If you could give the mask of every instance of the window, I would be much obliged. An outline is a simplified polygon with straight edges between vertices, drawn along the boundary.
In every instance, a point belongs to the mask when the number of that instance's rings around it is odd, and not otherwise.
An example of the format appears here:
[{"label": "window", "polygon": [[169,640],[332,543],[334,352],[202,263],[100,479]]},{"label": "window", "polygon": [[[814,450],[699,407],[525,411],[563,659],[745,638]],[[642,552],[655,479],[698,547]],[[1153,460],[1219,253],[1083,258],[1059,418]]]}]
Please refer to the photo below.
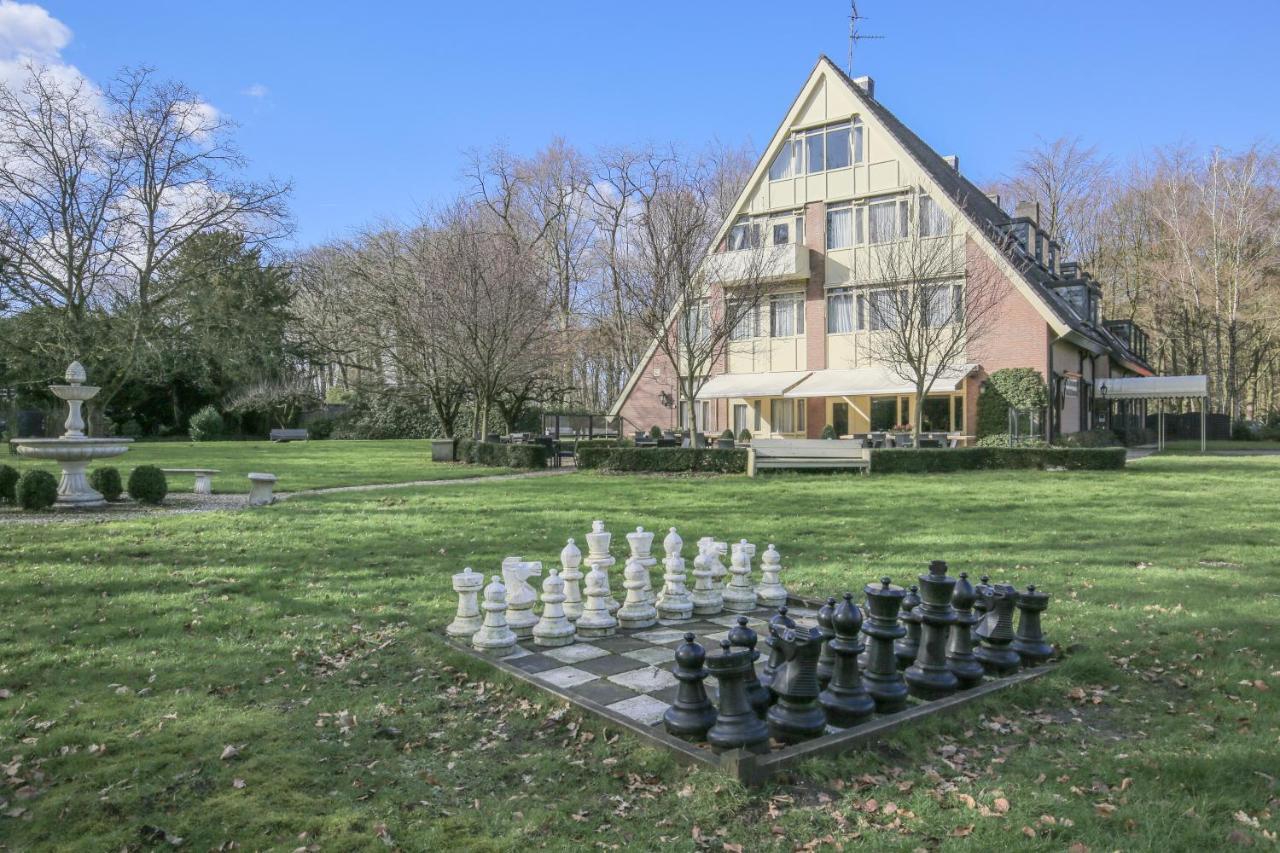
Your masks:
[{"label": "window", "polygon": [[772,230],[772,236],[773,246],[786,245],[790,243],[789,224],[785,223],[774,223]]},{"label": "window", "polygon": [[708,324],[708,305],[704,302],[685,310],[684,323],[685,334],[692,340],[706,340],[709,336],[710,330]]},{"label": "window", "polygon": [[864,225],[865,217],[865,206],[860,206],[855,209],[855,244],[860,245],[865,244],[865,229]]},{"label": "window", "polygon": [[907,227],[907,209],[905,201],[890,200],[867,205],[870,243],[883,243],[905,238]]},{"label": "window", "polygon": [[950,431],[951,427],[950,421],[951,401],[951,396],[926,396],[921,411],[921,429],[930,432]]},{"label": "window", "polygon": [[859,329],[875,331],[897,328],[900,308],[901,294],[896,288],[870,291],[865,297],[860,296],[859,317]]},{"label": "window", "polygon": [[897,425],[897,397],[873,397],[871,401],[870,424],[871,430],[877,432],[890,430]]},{"label": "window", "polygon": [[852,133],[853,163],[859,163],[863,162],[864,157],[863,153],[864,149],[864,128],[860,121],[855,121],[852,128]]},{"label": "window", "polygon": [[729,304],[728,308],[731,318],[736,317],[737,319],[731,331],[731,340],[742,340],[759,337],[760,329],[759,306],[755,305],[747,306],[738,301]]},{"label": "window", "polygon": [[795,218],[795,241],[797,245],[805,245],[805,221],[803,215],[797,215]]},{"label": "window", "polygon": [[754,422],[753,431],[758,434],[762,431],[762,403],[758,402],[753,405],[754,417]]},{"label": "window", "polygon": [[854,296],[851,288],[844,287],[828,290],[827,305],[827,334],[842,334],[854,331],[853,319],[853,312]]},{"label": "window", "polygon": [[795,413],[795,431],[803,433],[806,429],[806,401],[803,399],[794,400],[796,410]]},{"label": "window", "polygon": [[804,293],[775,294],[770,300],[770,337],[791,337],[800,335],[804,333]]},{"label": "window", "polygon": [[771,400],[771,428],[774,433],[785,433],[794,431],[794,422],[793,417],[794,411],[793,400],[776,398]]},{"label": "window", "polygon": [[820,130],[808,132],[805,137],[806,172],[811,174],[823,171],[825,167],[824,144],[825,134]]},{"label": "window", "polygon": [[851,230],[852,208],[847,204],[829,207],[827,211],[827,233],[826,244],[828,250],[847,248],[851,245]]},{"label": "window", "polygon": [[951,229],[950,220],[942,209],[930,196],[922,195],[919,201],[919,232],[922,237],[941,236],[949,233]]},{"label": "window", "polygon": [[739,436],[743,431],[747,429],[747,408],[746,404],[734,404],[733,409],[733,430],[735,437]]},{"label": "window", "polygon": [[749,221],[744,217],[740,217],[730,229],[728,249],[732,251],[758,247],[760,243],[760,225]]},{"label": "window", "polygon": [[959,320],[962,309],[962,289],[960,285],[935,285],[927,287],[925,308],[927,313],[926,317],[929,327],[942,327]]},{"label": "window", "polygon": [[848,124],[830,126],[826,130],[826,161],[825,166],[827,170],[846,168],[850,165],[850,128]]},{"label": "window", "polygon": [[788,138],[782,145],[778,154],[769,168],[769,179],[775,181],[792,177],[793,173],[794,145],[793,141]]}]

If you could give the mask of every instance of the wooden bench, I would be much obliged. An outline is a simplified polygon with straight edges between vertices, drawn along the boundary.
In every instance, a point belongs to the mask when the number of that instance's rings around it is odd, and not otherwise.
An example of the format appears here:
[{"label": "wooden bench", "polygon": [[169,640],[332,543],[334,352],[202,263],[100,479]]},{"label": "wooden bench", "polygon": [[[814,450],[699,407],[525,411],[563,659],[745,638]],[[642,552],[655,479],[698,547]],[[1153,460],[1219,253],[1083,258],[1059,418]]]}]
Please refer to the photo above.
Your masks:
[{"label": "wooden bench", "polygon": [[291,441],[298,440],[304,441],[309,440],[309,434],[307,430],[303,429],[272,429],[270,433],[270,441],[284,443]]},{"label": "wooden bench", "polygon": [[161,468],[165,474],[194,474],[195,481],[193,492],[200,495],[211,495],[211,477],[221,472],[217,469],[174,468]]},{"label": "wooden bench", "polygon": [[748,454],[748,476],[754,476],[758,470],[774,469],[845,468],[870,472],[870,451],[862,446],[862,441],[850,440],[797,439],[754,439]]}]

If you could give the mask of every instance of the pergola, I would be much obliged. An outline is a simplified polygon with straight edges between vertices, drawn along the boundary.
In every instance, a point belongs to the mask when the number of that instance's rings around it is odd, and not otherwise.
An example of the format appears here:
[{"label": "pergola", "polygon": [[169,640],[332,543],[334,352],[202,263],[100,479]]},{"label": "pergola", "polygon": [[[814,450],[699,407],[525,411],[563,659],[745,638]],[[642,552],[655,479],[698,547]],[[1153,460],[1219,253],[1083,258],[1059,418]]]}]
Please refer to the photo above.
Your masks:
[{"label": "pergola", "polygon": [[1130,377],[1102,379],[1098,381],[1096,392],[1099,398],[1109,401],[1130,400],[1160,400],[1158,412],[1157,445],[1160,450],[1165,448],[1165,414],[1163,401],[1167,399],[1200,399],[1201,452],[1206,451],[1206,414],[1208,403],[1208,377],[1204,375]]}]

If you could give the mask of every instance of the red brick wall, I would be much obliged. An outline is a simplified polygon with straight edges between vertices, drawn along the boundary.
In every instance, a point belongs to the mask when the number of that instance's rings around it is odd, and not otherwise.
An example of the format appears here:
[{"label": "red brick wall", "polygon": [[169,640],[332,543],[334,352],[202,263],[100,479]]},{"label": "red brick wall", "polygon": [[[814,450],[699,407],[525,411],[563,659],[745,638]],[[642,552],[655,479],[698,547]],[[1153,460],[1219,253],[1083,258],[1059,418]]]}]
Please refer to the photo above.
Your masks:
[{"label": "red brick wall", "polygon": [[982,337],[969,346],[969,361],[981,365],[986,374],[1008,367],[1033,367],[1045,375],[1050,331],[1046,322],[1037,309],[970,238],[966,245],[968,277],[973,286],[996,288],[995,316]]},{"label": "red brick wall", "polygon": [[[624,422],[620,430],[624,435],[637,430],[646,431],[653,425],[672,429],[676,428],[677,412],[675,406],[667,407],[660,402],[660,393],[666,391],[673,400],[678,398],[676,375],[666,355],[659,349],[655,349],[652,357],[638,368],[640,376],[621,407],[619,412]],[[660,371],[660,377],[654,378],[653,371],[656,366]]]},{"label": "red brick wall", "polygon": [[[814,202],[806,205],[804,212],[805,220],[805,243],[809,251],[809,265],[810,275],[806,289],[805,318],[805,367],[809,370],[819,370],[827,368],[826,331],[825,271],[825,202]],[[811,438],[819,438],[826,421],[825,398],[809,398],[806,405],[806,435]]]}]

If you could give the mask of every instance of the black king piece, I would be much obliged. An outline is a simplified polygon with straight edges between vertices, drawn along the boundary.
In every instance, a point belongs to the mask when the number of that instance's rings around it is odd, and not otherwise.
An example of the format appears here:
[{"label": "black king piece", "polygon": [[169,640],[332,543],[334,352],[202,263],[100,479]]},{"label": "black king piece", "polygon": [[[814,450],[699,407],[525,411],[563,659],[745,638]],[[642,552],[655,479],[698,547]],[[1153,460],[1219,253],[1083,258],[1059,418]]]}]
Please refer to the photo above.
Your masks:
[{"label": "black king piece", "polygon": [[889,577],[884,577],[878,585],[873,583],[865,586],[864,591],[867,597],[868,614],[861,630],[868,638],[867,663],[863,678],[864,685],[875,703],[877,713],[888,714],[903,710],[907,701],[907,687],[898,668],[893,642],[905,635],[906,629],[899,624],[898,612],[906,592],[902,587],[893,585]]},{"label": "black king piece", "polygon": [[904,673],[910,694],[924,700],[938,699],[953,694],[958,688],[958,680],[948,667],[946,660],[947,645],[952,624],[957,620],[951,602],[957,578],[947,576],[947,565],[945,561],[935,560],[930,562],[928,572],[919,576],[922,602],[917,608],[917,614],[923,624],[919,651],[916,660]]}]

